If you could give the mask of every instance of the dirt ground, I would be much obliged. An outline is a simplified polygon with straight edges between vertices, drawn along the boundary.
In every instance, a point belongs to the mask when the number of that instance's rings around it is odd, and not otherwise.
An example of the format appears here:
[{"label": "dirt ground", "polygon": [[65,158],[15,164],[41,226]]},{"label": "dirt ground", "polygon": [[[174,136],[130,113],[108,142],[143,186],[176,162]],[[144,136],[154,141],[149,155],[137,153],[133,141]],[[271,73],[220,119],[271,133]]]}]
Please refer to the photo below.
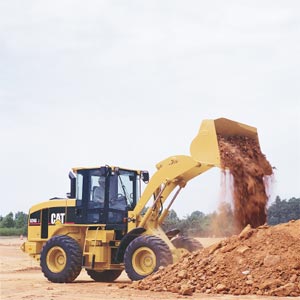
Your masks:
[{"label": "dirt ground", "polygon": [[[83,269],[81,273],[77,279],[72,283],[66,284],[57,284],[49,282],[43,275],[40,269],[39,264],[21,251],[19,246],[25,241],[18,238],[8,238],[0,237],[0,269],[1,291],[1,300],[12,299],[16,300],[21,299],[25,299],[29,300],[33,299],[62,300],[72,299],[73,300],[98,299],[123,299],[127,300],[148,299],[211,299],[227,300],[248,299],[267,299],[271,300],[296,299],[288,297],[267,297],[250,295],[244,296],[220,295],[211,295],[196,293],[191,296],[183,296],[169,292],[162,292],[142,291],[131,288],[131,282],[127,277],[125,271],[114,283],[99,283],[92,281]],[[219,239],[199,239],[205,248],[221,240]]]}]

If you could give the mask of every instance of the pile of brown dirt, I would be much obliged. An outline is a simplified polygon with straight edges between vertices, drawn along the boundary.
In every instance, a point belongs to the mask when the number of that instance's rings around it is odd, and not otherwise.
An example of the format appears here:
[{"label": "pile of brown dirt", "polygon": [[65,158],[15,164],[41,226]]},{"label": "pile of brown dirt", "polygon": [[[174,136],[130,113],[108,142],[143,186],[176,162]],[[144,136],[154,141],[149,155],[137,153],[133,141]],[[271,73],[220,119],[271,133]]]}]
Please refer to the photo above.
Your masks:
[{"label": "pile of brown dirt", "polygon": [[221,169],[229,169],[233,177],[233,204],[235,225],[238,233],[239,231],[249,224],[254,228],[264,224],[266,221],[266,208],[268,197],[265,184],[267,176],[272,174],[272,168],[270,164],[261,150],[257,140],[244,136],[230,136],[226,137],[218,135],[218,140],[221,159]]},{"label": "pile of brown dirt", "polygon": [[254,229],[247,225],[239,235],[233,236],[207,248],[190,254],[185,254],[178,263],[162,268],[157,272],[139,282],[135,282],[133,286],[141,290],[168,291],[185,295],[190,295],[194,292],[213,294],[224,294],[243,295],[248,294],[282,296],[300,296],[300,220],[271,227],[265,225]]}]

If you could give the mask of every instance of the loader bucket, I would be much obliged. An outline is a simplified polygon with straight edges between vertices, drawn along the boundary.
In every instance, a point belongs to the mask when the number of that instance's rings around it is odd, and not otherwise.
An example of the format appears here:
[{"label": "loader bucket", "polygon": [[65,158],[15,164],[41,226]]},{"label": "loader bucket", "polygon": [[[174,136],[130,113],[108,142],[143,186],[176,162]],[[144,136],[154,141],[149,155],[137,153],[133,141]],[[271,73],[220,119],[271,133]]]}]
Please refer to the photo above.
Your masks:
[{"label": "loader bucket", "polygon": [[245,136],[256,140],[258,145],[259,145],[257,132],[256,128],[224,118],[221,118],[213,120],[203,120],[199,131],[197,135],[192,142],[190,147],[190,151],[192,158],[201,163],[215,166],[220,168],[220,155],[218,143],[218,135],[226,137],[231,136]]}]

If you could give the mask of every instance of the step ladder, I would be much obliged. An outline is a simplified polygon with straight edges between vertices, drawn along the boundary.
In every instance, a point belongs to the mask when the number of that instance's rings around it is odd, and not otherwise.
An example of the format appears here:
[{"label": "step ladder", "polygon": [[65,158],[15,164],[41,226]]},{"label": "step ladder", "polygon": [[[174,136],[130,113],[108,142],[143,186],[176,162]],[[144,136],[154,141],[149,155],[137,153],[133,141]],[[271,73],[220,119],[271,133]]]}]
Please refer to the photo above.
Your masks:
[{"label": "step ladder", "polygon": [[[95,237],[93,238],[87,238],[89,229],[89,226],[86,230],[84,245],[83,250],[82,263],[82,267],[85,268],[94,269],[95,261],[95,257],[97,241],[97,238],[99,230],[102,227],[97,227],[97,229],[95,231]],[[93,241],[93,247],[90,246]],[[90,264],[87,263],[91,262],[90,263]]]}]

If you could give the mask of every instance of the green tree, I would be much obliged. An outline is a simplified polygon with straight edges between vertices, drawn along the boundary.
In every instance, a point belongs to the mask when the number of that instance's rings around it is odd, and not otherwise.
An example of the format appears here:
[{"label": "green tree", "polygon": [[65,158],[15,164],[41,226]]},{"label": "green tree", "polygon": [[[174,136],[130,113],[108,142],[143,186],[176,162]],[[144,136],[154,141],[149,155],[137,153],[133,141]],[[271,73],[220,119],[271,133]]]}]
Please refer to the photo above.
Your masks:
[{"label": "green tree", "polygon": [[27,226],[27,219],[28,215],[23,212],[17,212],[15,215],[15,227],[18,228],[23,228]]},{"label": "green tree", "polygon": [[180,221],[179,217],[178,217],[176,212],[172,209],[173,210],[170,210],[168,215],[164,221],[162,225],[163,229],[166,231],[172,230],[173,229],[178,228]]},{"label": "green tree", "polygon": [[197,211],[192,212],[191,216],[190,214],[190,219],[193,220],[200,220],[204,218],[205,216],[206,215],[202,212],[197,210]]},{"label": "green tree", "polygon": [[21,234],[23,235],[27,235],[28,228],[27,227],[27,219],[28,215],[23,212],[17,212],[14,218],[14,215],[11,211],[9,214],[4,217],[0,217],[0,235],[3,236],[17,236]]},{"label": "green tree", "polygon": [[1,222],[1,227],[6,228],[11,228],[15,227],[15,222],[13,217],[14,217],[13,213],[11,212],[3,218]]},{"label": "green tree", "polygon": [[203,233],[203,226],[205,215],[203,212],[197,210],[197,211],[192,212],[190,216],[189,214],[186,218],[184,223],[185,231],[188,235],[195,236],[201,236]]},{"label": "green tree", "polygon": [[300,198],[298,198],[298,199],[294,197],[288,200],[282,200],[278,195],[275,200],[270,206],[268,209],[267,214],[268,224],[271,225],[275,225],[281,223],[285,223],[291,220],[293,220],[300,219]]}]

